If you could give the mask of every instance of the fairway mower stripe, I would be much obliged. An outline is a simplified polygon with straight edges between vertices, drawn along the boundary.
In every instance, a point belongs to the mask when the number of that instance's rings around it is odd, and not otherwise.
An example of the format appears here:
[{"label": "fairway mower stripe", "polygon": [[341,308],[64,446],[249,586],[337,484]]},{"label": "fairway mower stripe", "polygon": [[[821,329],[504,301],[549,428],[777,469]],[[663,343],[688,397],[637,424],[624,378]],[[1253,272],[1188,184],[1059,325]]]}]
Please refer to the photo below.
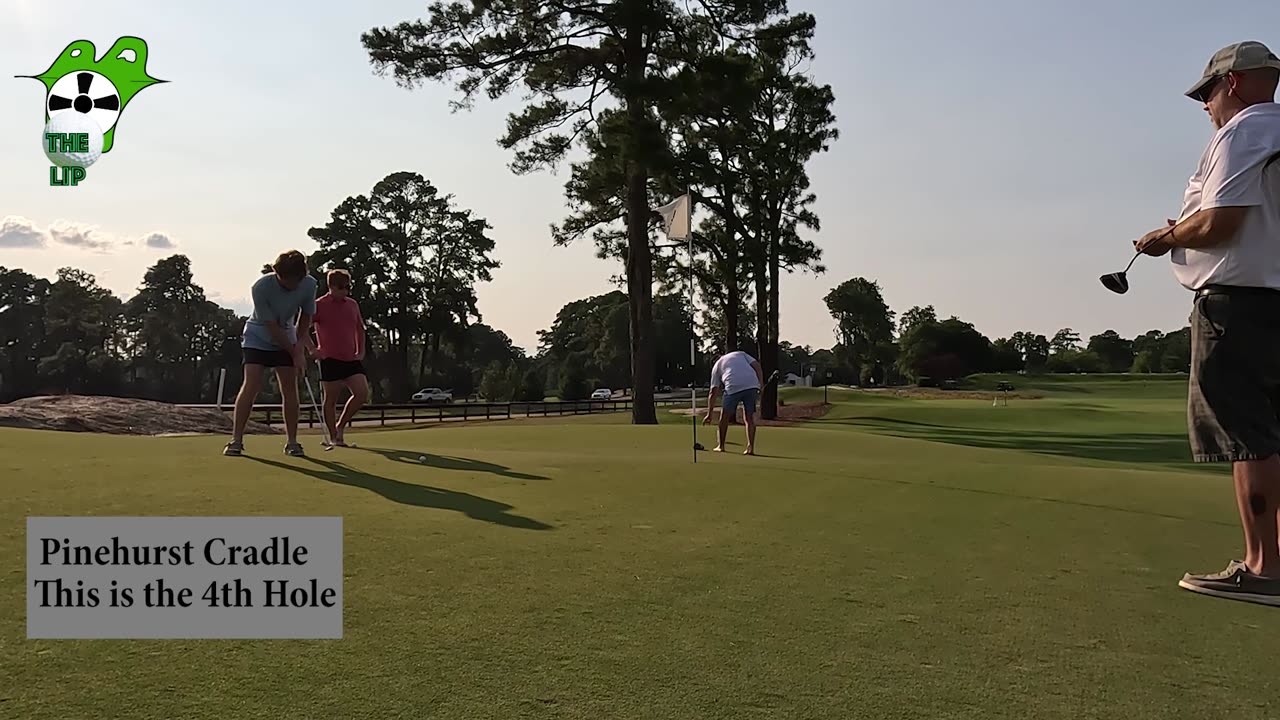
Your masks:
[{"label": "fairway mower stripe", "polygon": [[[839,477],[878,483],[952,491],[1073,506],[1090,509],[1107,510],[1140,516],[1228,527],[1237,527],[1232,523],[1221,521],[1173,515],[1162,513],[1066,499],[1003,492],[978,488],[970,488],[941,484],[933,482],[924,483],[888,478],[872,477],[861,475],[840,475]],[[825,477],[831,477],[830,473],[788,467],[787,472],[815,475]]]}]

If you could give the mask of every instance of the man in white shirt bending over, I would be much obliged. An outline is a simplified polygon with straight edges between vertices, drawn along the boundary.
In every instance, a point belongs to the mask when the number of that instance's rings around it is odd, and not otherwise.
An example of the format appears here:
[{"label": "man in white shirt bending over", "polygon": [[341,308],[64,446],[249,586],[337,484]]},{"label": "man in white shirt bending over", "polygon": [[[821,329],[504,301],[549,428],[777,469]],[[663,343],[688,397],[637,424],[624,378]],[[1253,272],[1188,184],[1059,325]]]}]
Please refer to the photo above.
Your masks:
[{"label": "man in white shirt bending over", "polygon": [[718,443],[713,451],[723,452],[729,423],[736,415],[739,403],[743,406],[748,439],[745,455],[754,455],[754,447],[756,430],[755,413],[757,400],[764,381],[761,365],[755,358],[742,351],[733,351],[722,356],[713,364],[708,401],[708,410],[703,424],[709,424],[717,390],[721,390],[724,396],[718,427]]},{"label": "man in white shirt bending over", "polygon": [[1212,57],[1199,81],[1185,94],[1201,104],[1217,130],[1188,184],[1180,217],[1134,242],[1138,250],[1153,256],[1169,254],[1177,281],[1195,295],[1191,321],[1192,342],[1188,402],[1189,438],[1194,460],[1201,463],[1230,462],[1245,541],[1244,558],[1231,561],[1221,573],[1185,575],[1180,586],[1206,595],[1280,606],[1280,277],[1280,162],[1271,162],[1280,156],[1280,106],[1273,101],[1280,78],[1280,58],[1259,42],[1244,42],[1225,47]]}]

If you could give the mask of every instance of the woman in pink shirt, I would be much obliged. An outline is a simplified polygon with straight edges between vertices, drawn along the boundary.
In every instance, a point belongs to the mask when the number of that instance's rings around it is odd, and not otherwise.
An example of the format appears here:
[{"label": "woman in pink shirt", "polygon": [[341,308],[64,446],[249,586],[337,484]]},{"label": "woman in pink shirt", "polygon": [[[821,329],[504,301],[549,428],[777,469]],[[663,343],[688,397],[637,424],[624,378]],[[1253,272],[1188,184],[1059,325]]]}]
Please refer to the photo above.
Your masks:
[{"label": "woman in pink shirt", "polygon": [[[351,279],[348,271],[339,269],[327,272],[328,293],[316,300],[316,311],[312,322],[317,338],[316,356],[319,360],[323,393],[323,407],[324,419],[334,445],[345,446],[344,431],[355,415],[368,399],[369,387],[362,361],[365,349],[365,333],[364,324],[357,302],[350,297]],[[340,419],[335,420],[337,399],[344,386],[351,393]]]}]

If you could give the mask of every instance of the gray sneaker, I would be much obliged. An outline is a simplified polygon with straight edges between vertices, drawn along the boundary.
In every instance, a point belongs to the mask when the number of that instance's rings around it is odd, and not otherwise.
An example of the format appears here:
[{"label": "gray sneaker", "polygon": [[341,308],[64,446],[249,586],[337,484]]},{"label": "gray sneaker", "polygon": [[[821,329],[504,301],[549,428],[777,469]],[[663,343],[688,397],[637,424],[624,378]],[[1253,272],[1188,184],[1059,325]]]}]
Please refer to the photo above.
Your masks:
[{"label": "gray sneaker", "polygon": [[1261,576],[1251,573],[1243,562],[1234,560],[1224,570],[1218,573],[1203,575],[1186,574],[1180,582],[1179,586],[1190,591],[1211,596],[1273,606],[1280,606],[1280,580]]},{"label": "gray sneaker", "polygon": [[303,457],[305,454],[303,447],[300,443],[295,442],[293,443],[287,443],[284,449],[285,454],[294,457]]},{"label": "gray sneaker", "polygon": [[244,448],[243,443],[233,441],[226,444],[222,453],[227,456],[238,456],[242,455]]}]

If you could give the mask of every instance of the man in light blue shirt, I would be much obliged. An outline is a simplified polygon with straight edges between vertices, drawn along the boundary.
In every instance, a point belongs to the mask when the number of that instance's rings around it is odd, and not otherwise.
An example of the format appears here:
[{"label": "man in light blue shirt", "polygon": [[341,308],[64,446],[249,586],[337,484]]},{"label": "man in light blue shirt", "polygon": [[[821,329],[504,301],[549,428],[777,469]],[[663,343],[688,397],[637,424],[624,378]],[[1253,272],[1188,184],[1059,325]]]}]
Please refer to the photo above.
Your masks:
[{"label": "man in light blue shirt", "polygon": [[281,254],[252,288],[253,311],[245,324],[242,339],[244,380],[235,405],[233,437],[224,449],[224,455],[237,456],[243,453],[243,434],[264,380],[267,367],[274,370],[281,392],[287,434],[286,455],[301,456],[305,453],[297,438],[299,411],[298,376],[306,370],[306,355],[314,351],[309,332],[316,309],[317,281],[309,274],[305,256],[295,250]]}]

